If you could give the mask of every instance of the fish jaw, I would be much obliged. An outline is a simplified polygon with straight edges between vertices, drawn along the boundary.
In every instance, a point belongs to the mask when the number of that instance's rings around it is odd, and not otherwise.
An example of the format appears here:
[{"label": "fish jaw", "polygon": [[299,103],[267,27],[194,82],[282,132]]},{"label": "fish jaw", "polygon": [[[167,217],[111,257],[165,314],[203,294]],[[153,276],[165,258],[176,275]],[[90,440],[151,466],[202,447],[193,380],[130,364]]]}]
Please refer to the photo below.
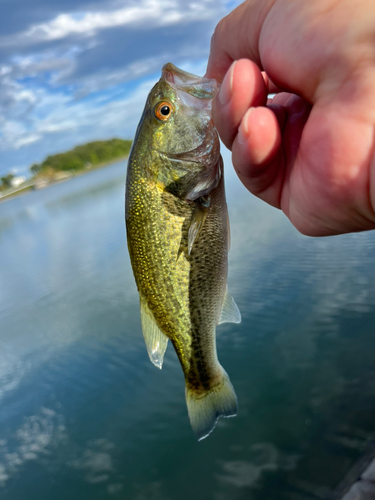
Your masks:
[{"label": "fish jaw", "polygon": [[[182,70],[178,68],[171,63],[168,63],[163,66],[162,73],[162,78],[173,87],[194,97],[201,100],[211,100],[214,98],[218,91],[219,86],[215,79],[211,79],[200,77]],[[199,104],[203,107],[208,105],[211,110],[211,102],[206,103],[202,102]]]},{"label": "fish jaw", "polygon": [[161,185],[173,187],[177,184],[186,183],[190,189],[180,189],[180,193],[173,192],[178,196],[191,201],[203,196],[216,187],[221,177],[221,172],[218,168],[220,156],[220,141],[211,116],[212,101],[219,87],[215,80],[203,78],[180,70],[169,62],[163,69],[161,78],[153,90],[155,97],[151,97],[149,109],[153,109],[161,99],[170,100],[175,110],[168,123],[164,123],[159,126],[153,137],[153,148],[165,161],[165,167],[156,173]]},{"label": "fish jaw", "polygon": [[[173,90],[176,96],[180,115],[186,114],[189,119],[194,119],[197,129],[201,130],[201,140],[190,149],[179,153],[181,155],[179,159],[189,161],[193,159],[206,167],[216,163],[218,161],[220,152],[220,145],[217,132],[211,117],[212,106],[212,102],[218,90],[217,80],[204,78],[197,76],[179,69],[170,62],[163,66],[161,81],[166,82]],[[171,152],[171,157],[173,156],[173,152]]]}]

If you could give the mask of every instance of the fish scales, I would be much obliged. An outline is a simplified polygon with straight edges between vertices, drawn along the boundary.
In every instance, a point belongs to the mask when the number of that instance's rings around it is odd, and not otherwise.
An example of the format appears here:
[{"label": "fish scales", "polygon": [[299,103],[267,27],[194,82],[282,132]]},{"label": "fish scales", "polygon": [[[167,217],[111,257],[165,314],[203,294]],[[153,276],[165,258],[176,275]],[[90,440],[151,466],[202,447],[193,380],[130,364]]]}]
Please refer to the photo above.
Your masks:
[{"label": "fish scales", "polygon": [[[138,277],[137,282],[140,294],[148,298],[148,305],[161,329],[172,339],[176,336],[178,332],[188,330],[190,322],[188,315],[188,297],[184,292],[188,287],[189,274],[188,263],[181,259],[177,259],[181,236],[181,229],[183,218],[179,201],[172,199],[172,195],[164,195],[160,187],[142,184],[138,184],[136,175],[128,184],[128,189],[134,189],[137,199],[133,207],[129,209],[128,224],[128,233],[137,235],[132,241],[131,252],[133,268]],[[190,346],[180,337],[176,340],[179,351],[183,353]],[[174,214],[164,209],[169,206],[177,209]],[[187,211],[191,211],[191,207],[186,207]]]},{"label": "fish scales", "polygon": [[[140,297],[142,326],[151,361],[161,368],[168,337],[171,341],[180,361],[185,376],[187,405],[191,424],[198,438],[202,439],[212,430],[219,416],[231,416],[236,413],[237,403],[235,393],[227,375],[219,363],[216,354],[215,331],[225,304],[230,304],[231,313],[223,320],[239,322],[239,310],[228,300],[227,283],[228,222],[222,167],[217,135],[210,117],[210,103],[214,94],[211,81],[190,75],[168,64],[164,69],[162,78],[150,93],[133,145],[128,164],[126,195],[126,219],[129,253]],[[168,123],[156,110],[164,105],[164,111],[173,114]],[[185,86],[193,81],[193,91]],[[200,80],[205,88],[199,88]],[[178,140],[170,132],[177,134]]]}]

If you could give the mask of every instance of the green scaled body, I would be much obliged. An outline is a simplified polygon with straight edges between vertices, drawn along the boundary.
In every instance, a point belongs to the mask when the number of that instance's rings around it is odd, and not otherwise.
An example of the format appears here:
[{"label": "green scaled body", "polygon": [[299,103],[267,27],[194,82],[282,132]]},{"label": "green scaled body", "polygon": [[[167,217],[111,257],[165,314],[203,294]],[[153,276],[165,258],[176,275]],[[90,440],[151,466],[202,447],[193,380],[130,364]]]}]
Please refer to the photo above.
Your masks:
[{"label": "green scaled body", "polygon": [[170,339],[179,358],[185,377],[188,412],[192,427],[198,439],[203,439],[212,431],[218,418],[237,415],[237,399],[229,378],[217,359],[215,335],[216,326],[224,321],[240,322],[239,310],[227,290],[227,257],[229,242],[229,229],[224,187],[223,168],[218,137],[211,118],[211,102],[217,90],[217,82],[185,73],[169,63],[164,66],[161,78],[149,94],[129,158],[126,188],[126,224],[129,253],[140,297],[142,329],[151,361],[161,369],[165,350]]}]

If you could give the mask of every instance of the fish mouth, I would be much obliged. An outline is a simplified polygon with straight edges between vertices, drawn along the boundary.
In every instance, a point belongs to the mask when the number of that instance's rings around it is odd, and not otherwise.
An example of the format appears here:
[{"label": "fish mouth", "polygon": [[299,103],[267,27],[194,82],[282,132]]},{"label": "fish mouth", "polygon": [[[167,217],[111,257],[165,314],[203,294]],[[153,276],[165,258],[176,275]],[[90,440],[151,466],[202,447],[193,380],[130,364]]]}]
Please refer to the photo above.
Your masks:
[{"label": "fish mouth", "polygon": [[[218,163],[220,156],[220,143],[218,135],[211,116],[212,101],[218,91],[219,87],[217,80],[200,77],[182,70],[178,68],[171,63],[167,63],[162,70],[162,79],[176,91],[179,101],[189,112],[196,113],[200,116],[200,125],[202,132],[201,140],[190,150],[176,153],[159,151],[159,153],[172,162],[185,163],[185,162],[198,164],[206,168],[207,172],[207,177],[205,184],[209,190],[216,186],[220,179],[221,173],[211,172]],[[194,199],[206,193],[206,188],[199,188],[199,193],[193,192],[189,194],[189,199]]]},{"label": "fish mouth", "polygon": [[173,87],[190,95],[199,99],[212,100],[218,92],[219,86],[215,79],[210,79],[198,76],[184,71],[178,68],[171,63],[166,63],[162,69],[162,78]]}]

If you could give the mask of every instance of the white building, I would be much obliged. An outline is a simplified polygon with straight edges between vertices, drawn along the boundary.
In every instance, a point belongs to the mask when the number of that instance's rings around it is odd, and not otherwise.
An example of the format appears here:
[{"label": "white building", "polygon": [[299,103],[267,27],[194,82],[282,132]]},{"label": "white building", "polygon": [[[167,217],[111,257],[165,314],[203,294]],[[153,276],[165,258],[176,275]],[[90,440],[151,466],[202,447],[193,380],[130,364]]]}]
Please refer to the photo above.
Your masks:
[{"label": "white building", "polygon": [[26,181],[26,177],[22,176],[16,176],[12,178],[11,182],[11,186],[15,188],[19,187],[22,184]]}]

